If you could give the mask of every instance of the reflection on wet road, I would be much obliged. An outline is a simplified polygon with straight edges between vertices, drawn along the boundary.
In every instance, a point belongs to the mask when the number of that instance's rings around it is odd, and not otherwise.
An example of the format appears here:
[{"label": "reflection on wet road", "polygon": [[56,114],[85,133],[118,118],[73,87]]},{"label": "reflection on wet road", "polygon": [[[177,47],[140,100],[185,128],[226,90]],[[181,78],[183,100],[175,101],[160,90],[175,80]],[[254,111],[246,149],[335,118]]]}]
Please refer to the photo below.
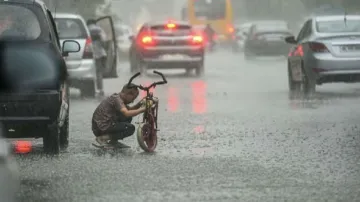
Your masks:
[{"label": "reflection on wet road", "polygon": [[[159,86],[153,90],[160,100],[160,140],[156,154],[146,155],[139,150],[134,136],[125,140],[133,149],[116,154],[102,154],[90,146],[94,138],[89,128],[92,113],[99,101],[94,100],[80,100],[75,91],[71,105],[71,145],[68,151],[55,159],[47,158],[41,155],[41,149],[35,140],[34,152],[17,157],[21,166],[23,183],[19,198],[23,201],[208,201],[322,201],[327,200],[360,201],[360,166],[359,105],[360,85],[337,84],[321,86],[318,93],[307,99],[289,96],[288,92],[286,67],[283,59],[263,59],[246,63],[241,56],[225,52],[218,52],[207,57],[205,78],[187,77],[172,71],[162,71],[168,76],[169,84],[165,86]],[[106,90],[109,94],[120,90],[130,76],[127,63],[119,66],[120,78],[106,81]],[[159,78],[150,75],[137,80],[143,84],[148,84]]]}]

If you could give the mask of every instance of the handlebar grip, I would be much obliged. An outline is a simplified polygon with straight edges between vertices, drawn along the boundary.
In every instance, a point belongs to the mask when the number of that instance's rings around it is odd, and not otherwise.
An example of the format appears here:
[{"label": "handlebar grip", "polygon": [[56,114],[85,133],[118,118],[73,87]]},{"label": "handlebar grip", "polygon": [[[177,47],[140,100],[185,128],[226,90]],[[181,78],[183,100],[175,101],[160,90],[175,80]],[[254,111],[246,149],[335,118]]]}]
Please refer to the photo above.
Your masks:
[{"label": "handlebar grip", "polygon": [[165,77],[162,73],[155,70],[152,72],[159,75],[162,77],[164,84],[168,83],[167,82],[167,81]]},{"label": "handlebar grip", "polygon": [[128,85],[130,85],[134,79],[140,75],[142,73],[139,72],[137,73],[131,77],[128,83]]}]

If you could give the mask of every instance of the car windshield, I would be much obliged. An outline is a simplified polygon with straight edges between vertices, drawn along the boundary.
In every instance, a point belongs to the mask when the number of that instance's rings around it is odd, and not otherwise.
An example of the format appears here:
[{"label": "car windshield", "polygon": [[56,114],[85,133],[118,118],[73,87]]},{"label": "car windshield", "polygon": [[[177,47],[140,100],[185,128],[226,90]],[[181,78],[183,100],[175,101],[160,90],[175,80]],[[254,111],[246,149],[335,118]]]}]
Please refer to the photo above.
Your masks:
[{"label": "car windshield", "polygon": [[55,20],[57,28],[58,28],[59,36],[60,39],[86,39],[87,37],[86,29],[85,28],[84,24],[80,19],[64,18],[56,18]]},{"label": "car windshield", "polygon": [[340,20],[321,21],[317,21],[316,26],[317,32],[324,33],[337,33],[356,32],[360,32],[360,20],[346,20],[342,19]]},{"label": "car windshield", "polygon": [[161,36],[176,35],[187,35],[191,34],[192,31],[191,26],[187,25],[175,25],[175,28],[167,28],[167,25],[154,25],[156,26],[152,26],[151,29],[152,30],[154,34]]},{"label": "car windshield", "polygon": [[34,40],[38,38],[41,34],[41,30],[40,23],[35,13],[29,9],[22,6],[16,5],[0,4],[0,41],[13,40]]}]

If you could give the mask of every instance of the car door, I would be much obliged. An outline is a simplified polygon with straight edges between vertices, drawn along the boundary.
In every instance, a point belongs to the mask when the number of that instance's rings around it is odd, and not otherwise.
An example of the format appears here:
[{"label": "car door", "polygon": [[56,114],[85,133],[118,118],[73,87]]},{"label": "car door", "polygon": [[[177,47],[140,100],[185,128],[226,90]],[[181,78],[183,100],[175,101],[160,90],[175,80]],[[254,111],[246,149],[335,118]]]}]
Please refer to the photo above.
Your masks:
[{"label": "car door", "polygon": [[312,22],[313,21],[309,20],[305,22],[303,27],[299,33],[296,39],[297,43],[291,50],[292,51],[289,55],[288,62],[289,60],[289,67],[291,68],[292,78],[294,81],[298,81],[298,82],[302,81],[302,70],[303,50],[303,44],[306,39],[311,33],[311,28]]},{"label": "car door", "polygon": [[104,30],[105,34],[104,48],[105,48],[107,54],[106,63],[104,74],[106,77],[112,73],[112,71],[116,71],[117,63],[117,53],[118,49],[117,44],[116,34],[113,21],[111,16],[105,16],[95,20],[97,21],[97,25],[101,27]]}]

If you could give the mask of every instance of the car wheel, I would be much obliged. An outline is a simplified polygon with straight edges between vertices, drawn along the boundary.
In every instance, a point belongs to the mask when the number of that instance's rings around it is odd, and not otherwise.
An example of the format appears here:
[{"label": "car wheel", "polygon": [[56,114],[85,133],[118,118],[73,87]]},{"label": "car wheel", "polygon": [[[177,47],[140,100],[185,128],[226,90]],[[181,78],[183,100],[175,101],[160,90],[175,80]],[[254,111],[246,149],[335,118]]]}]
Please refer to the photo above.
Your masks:
[{"label": "car wheel", "polygon": [[294,80],[293,82],[292,74],[289,64],[288,66],[288,80],[289,90],[290,92],[294,92],[295,91],[297,86],[295,85],[297,84]]},{"label": "car wheel", "polygon": [[60,129],[56,122],[55,124],[48,125],[48,130],[47,134],[44,135],[43,140],[44,149],[45,153],[50,154],[56,155],[60,153]]},{"label": "car wheel", "polygon": [[202,62],[198,64],[195,70],[196,77],[197,75],[199,77],[204,75],[205,71],[204,67],[204,63]]},{"label": "car wheel", "polygon": [[82,97],[95,98],[96,94],[96,92],[95,81],[91,80],[89,81],[83,81],[80,88],[81,95]]},{"label": "car wheel", "polygon": [[[289,81],[289,88],[295,89],[292,92],[300,93],[306,95],[308,95],[315,92],[316,88],[316,85],[312,82],[310,80],[308,76],[304,70],[303,66],[301,69],[302,79],[302,81],[300,82],[294,82],[292,78],[291,79],[291,81]],[[291,76],[291,74],[289,75]],[[290,83],[291,82],[293,83]],[[293,86],[290,86],[291,85]]]}]

